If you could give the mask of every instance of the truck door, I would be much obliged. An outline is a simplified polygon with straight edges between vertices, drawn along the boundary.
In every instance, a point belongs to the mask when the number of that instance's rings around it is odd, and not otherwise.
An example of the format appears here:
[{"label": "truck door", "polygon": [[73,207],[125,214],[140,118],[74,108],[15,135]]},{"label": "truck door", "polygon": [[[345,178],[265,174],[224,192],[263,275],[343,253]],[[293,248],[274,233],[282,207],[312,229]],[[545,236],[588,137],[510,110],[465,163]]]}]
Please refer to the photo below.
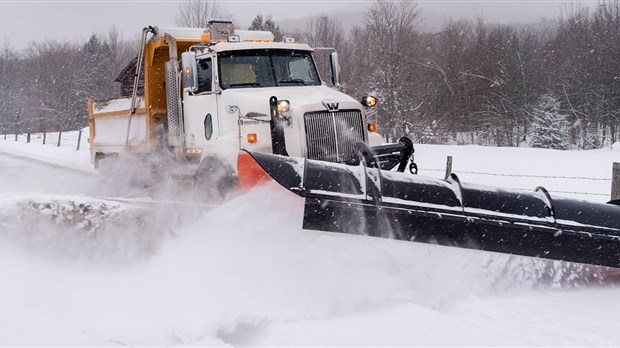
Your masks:
[{"label": "truck door", "polygon": [[214,86],[214,78],[213,59],[210,57],[197,60],[196,72],[197,76],[197,89],[193,92],[184,91],[184,121],[187,147],[206,147],[220,136],[220,128],[218,122],[217,112],[218,108],[218,95],[215,91]]}]

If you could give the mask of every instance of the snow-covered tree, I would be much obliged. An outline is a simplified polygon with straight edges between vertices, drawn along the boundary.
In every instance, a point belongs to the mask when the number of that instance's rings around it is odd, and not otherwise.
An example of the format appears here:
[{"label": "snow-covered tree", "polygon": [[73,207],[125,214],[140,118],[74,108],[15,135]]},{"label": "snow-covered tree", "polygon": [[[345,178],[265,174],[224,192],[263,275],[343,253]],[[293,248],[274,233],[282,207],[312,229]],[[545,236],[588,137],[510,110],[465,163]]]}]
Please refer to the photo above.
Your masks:
[{"label": "snow-covered tree", "polygon": [[431,125],[427,124],[427,125],[423,127],[419,133],[419,143],[424,144],[431,144],[436,143],[436,139],[437,137],[435,131]]},{"label": "snow-covered tree", "polygon": [[345,31],[341,22],[336,18],[332,18],[325,14],[320,15],[312,18],[312,20],[307,24],[305,33],[304,34],[304,41],[312,47],[332,47],[337,49],[337,50],[341,48],[345,39]]},{"label": "snow-covered tree", "polygon": [[281,32],[280,27],[275,23],[270,15],[265,16],[264,18],[262,14],[258,14],[253,20],[249,28],[247,29],[251,30],[268,31],[273,32],[275,41],[281,41],[283,36]]},{"label": "snow-covered tree", "polygon": [[602,137],[598,128],[596,124],[590,123],[585,126],[582,133],[582,142],[581,147],[586,150],[593,149],[597,149],[602,147],[602,140],[601,142]]},{"label": "snow-covered tree", "polygon": [[[0,132],[5,133],[13,131],[17,132],[19,129],[19,115],[23,92],[23,84],[19,79],[22,73],[19,62],[19,58],[10,48],[8,41],[5,39],[4,45],[0,49]],[[19,86],[19,88],[14,88],[14,86]]]},{"label": "snow-covered tree", "polygon": [[358,56],[362,58],[358,63],[366,69],[363,73],[364,79],[362,83],[367,91],[374,91],[381,102],[379,106],[378,122],[381,127],[384,136],[395,139],[406,134],[408,125],[417,123],[415,117],[417,107],[421,102],[421,91],[415,61],[420,52],[414,48],[419,44],[419,32],[417,28],[419,20],[419,11],[417,3],[412,1],[398,1],[378,0],[367,9],[363,28],[353,35],[355,40],[359,40],[361,51]]},{"label": "snow-covered tree", "polygon": [[559,109],[561,104],[552,95],[546,94],[541,96],[537,104],[533,110],[533,121],[531,127],[531,131],[530,146],[540,148],[560,149],[564,150],[569,147],[569,123],[567,120],[567,115],[561,114]]}]

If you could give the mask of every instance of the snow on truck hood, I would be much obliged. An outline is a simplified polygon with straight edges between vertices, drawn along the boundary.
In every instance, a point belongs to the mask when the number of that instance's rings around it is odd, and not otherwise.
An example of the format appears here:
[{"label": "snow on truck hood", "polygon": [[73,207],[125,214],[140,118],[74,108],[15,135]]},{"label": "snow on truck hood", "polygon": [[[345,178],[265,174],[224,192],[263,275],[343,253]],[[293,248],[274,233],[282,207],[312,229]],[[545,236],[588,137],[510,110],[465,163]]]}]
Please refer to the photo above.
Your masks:
[{"label": "snow on truck hood", "polygon": [[274,96],[281,100],[289,100],[291,107],[291,111],[300,110],[304,111],[313,110],[326,110],[322,103],[323,101],[338,102],[340,109],[362,109],[362,105],[358,101],[347,95],[325,86],[293,86],[289,87],[244,88],[232,89],[227,89],[222,92],[222,96],[223,106],[225,110],[230,106],[238,106],[242,114],[246,114],[250,112],[255,112],[269,115],[269,99]]}]

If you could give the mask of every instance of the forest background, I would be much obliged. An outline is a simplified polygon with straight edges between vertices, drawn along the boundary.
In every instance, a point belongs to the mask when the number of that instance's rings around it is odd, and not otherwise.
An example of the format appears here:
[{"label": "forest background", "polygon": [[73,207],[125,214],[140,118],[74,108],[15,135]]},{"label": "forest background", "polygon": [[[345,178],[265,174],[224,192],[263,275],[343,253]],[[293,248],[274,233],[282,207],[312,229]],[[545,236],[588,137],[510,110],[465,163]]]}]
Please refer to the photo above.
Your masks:
[{"label": "forest background", "polygon": [[[558,18],[529,25],[494,24],[483,19],[446,21],[438,30],[426,30],[420,26],[421,12],[415,1],[378,0],[369,7],[362,21],[351,28],[345,28],[340,18],[324,14],[314,17],[302,27],[284,32],[269,14],[257,14],[249,29],[272,30],[278,39],[286,33],[313,47],[333,47],[339,52],[344,92],[358,98],[370,94],[378,97],[378,131],[389,141],[408,134],[418,143],[465,144],[591,149],[605,147],[620,140],[620,1],[603,2],[593,9],[576,6],[564,9]],[[88,125],[87,98],[108,99],[120,96],[120,86],[114,81],[120,72],[137,54],[138,39],[124,40],[113,27],[107,33],[93,33],[86,42],[47,40],[33,42],[24,49],[14,49],[6,40],[0,49],[0,133],[14,133],[76,129]],[[178,4],[177,25],[204,27],[210,18],[234,18],[217,1],[191,0]]]}]

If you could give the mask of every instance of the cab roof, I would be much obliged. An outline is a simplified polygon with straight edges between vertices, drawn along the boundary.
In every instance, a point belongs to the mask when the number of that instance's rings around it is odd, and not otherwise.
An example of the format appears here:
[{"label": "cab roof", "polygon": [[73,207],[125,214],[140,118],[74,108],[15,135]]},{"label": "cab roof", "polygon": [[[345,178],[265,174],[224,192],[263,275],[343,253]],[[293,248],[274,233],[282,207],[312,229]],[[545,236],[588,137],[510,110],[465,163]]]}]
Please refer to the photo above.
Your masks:
[{"label": "cab roof", "polygon": [[211,50],[217,52],[236,50],[263,49],[284,49],[293,50],[314,51],[311,47],[306,44],[293,43],[275,42],[255,42],[247,41],[245,42],[220,42],[210,46]]}]

